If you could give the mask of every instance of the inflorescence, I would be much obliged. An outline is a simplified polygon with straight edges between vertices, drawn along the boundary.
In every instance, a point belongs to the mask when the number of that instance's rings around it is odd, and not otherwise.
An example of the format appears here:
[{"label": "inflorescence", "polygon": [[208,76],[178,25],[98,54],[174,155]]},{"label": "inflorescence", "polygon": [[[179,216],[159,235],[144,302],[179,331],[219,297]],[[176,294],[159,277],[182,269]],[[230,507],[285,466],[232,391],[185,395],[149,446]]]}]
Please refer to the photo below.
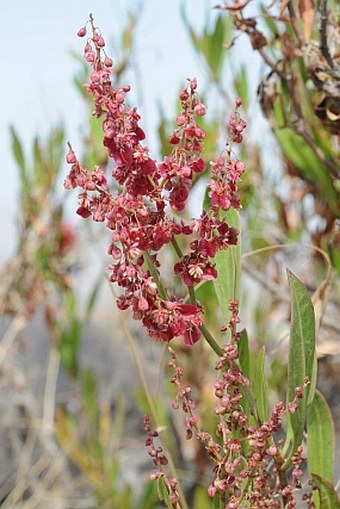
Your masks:
[{"label": "inflorescence", "polygon": [[[226,148],[217,161],[211,163],[212,175],[208,183],[211,206],[208,211],[204,210],[199,218],[186,222],[177,215],[185,209],[194,179],[205,171],[206,166],[202,156],[205,133],[198,123],[198,118],[206,114],[206,107],[198,97],[196,79],[190,79],[180,94],[181,113],[177,116],[176,127],[170,137],[172,153],[159,162],[150,157],[148,147],[142,144],[145,134],[139,123],[140,117],[136,108],[130,108],[126,102],[126,95],[131,90],[129,86],[118,87],[110,81],[114,62],[104,53],[105,41],[90,16],[91,35],[87,39],[84,51],[85,60],[92,66],[90,81],[86,87],[94,102],[94,116],[102,118],[103,142],[109,157],[115,161],[111,171],[115,186],[110,186],[102,168],[96,165],[92,172],[83,167],[77,158],[70,143],[66,161],[72,166],[64,184],[67,189],[79,187],[83,190],[79,197],[78,214],[85,219],[91,217],[94,222],[105,222],[111,233],[111,244],[108,250],[114,261],[109,267],[111,282],[117,284],[123,291],[116,301],[121,311],[130,308],[134,318],[141,321],[151,337],[167,342],[178,336],[183,336],[186,344],[193,344],[200,338],[203,312],[202,306],[195,300],[187,304],[163,286],[160,276],[159,252],[164,246],[172,243],[179,258],[174,267],[174,271],[189,288],[205,280],[214,280],[218,275],[212,260],[217,252],[236,244],[238,239],[238,230],[219,217],[219,211],[241,207],[237,193],[238,183],[246,167],[232,152],[232,144],[241,142],[246,123],[239,115],[240,99],[236,101],[235,110],[229,121],[229,135]],[[177,240],[178,236],[190,236],[190,251],[182,255]],[[86,37],[88,28],[84,27],[77,32],[80,37]]]}]

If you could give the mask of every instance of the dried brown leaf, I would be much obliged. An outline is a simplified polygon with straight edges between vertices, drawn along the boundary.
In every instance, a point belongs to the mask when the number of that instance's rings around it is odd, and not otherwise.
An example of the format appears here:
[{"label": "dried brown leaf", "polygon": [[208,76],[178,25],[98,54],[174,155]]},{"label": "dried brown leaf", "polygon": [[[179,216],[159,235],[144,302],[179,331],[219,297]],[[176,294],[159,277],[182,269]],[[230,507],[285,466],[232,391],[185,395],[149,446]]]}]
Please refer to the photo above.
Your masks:
[{"label": "dried brown leaf", "polygon": [[253,49],[257,50],[261,49],[267,45],[267,41],[264,35],[260,31],[256,30],[251,30],[253,31],[248,32]]},{"label": "dried brown leaf", "polygon": [[320,329],[323,317],[324,317],[329,295],[331,279],[332,269],[332,265],[329,257],[327,253],[321,249],[314,247],[323,257],[326,265],[327,269],[326,277],[324,279],[315,291],[312,297],[313,307],[314,305],[316,333]]},{"label": "dried brown leaf", "polygon": [[335,113],[328,108],[326,110],[327,117],[332,121],[336,121],[340,119],[340,113]]}]

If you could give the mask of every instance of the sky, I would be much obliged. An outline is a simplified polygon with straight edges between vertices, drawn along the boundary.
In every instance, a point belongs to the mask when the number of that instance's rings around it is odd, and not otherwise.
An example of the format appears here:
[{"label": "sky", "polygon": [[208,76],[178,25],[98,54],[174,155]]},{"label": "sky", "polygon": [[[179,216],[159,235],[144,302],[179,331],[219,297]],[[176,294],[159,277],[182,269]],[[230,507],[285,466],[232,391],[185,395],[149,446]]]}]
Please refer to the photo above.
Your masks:
[{"label": "sky", "polygon": [[[114,47],[127,20],[128,11],[138,12],[139,20],[136,38],[137,44],[133,63],[139,74],[131,75],[132,85],[138,84],[137,106],[143,117],[143,127],[152,132],[157,124],[158,105],[161,104],[165,114],[171,117],[179,85],[188,77],[196,76],[199,80],[204,74],[192,49],[180,15],[181,0],[164,1],[160,0],[59,0],[55,2],[43,0],[0,0],[1,11],[0,28],[2,36],[2,78],[0,82],[1,109],[0,122],[0,168],[3,184],[0,188],[0,260],[9,255],[15,246],[14,229],[16,218],[17,170],[11,154],[9,132],[9,126],[14,125],[28,153],[32,138],[37,134],[43,137],[58,123],[63,122],[68,137],[77,148],[81,138],[81,127],[86,119],[84,104],[73,83],[73,77],[79,68],[71,54],[82,54],[84,41],[76,36],[76,32],[87,21],[89,12],[94,14],[96,25],[100,27],[107,42],[108,53],[114,58]],[[217,15],[211,8],[216,2],[208,0],[183,0],[191,21],[198,29],[206,17]]]}]

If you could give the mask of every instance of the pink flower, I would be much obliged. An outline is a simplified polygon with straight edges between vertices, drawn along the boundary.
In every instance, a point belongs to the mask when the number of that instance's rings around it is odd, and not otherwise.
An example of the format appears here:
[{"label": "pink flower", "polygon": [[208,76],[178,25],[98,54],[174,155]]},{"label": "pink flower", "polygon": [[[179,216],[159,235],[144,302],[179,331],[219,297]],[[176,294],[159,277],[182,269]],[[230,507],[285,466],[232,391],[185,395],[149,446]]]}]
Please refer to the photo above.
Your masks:
[{"label": "pink flower", "polygon": [[174,271],[176,274],[180,274],[183,281],[187,286],[192,286],[198,283],[203,280],[212,280],[216,278],[217,274],[216,270],[213,265],[209,262],[208,258],[198,254],[193,253],[184,256],[174,265]]},{"label": "pink flower", "polygon": [[191,346],[195,344],[200,338],[201,337],[201,333],[198,327],[194,325],[190,328],[187,328],[184,334],[184,341],[186,345]]}]

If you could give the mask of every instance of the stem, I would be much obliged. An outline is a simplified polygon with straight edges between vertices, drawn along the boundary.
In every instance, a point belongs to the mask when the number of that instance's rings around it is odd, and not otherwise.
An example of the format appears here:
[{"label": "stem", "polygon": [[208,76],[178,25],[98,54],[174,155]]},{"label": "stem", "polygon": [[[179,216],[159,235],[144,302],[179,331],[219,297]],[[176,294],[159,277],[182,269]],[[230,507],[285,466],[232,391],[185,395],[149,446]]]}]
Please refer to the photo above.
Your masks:
[{"label": "stem", "polygon": [[330,54],[327,39],[327,26],[328,22],[327,5],[327,0],[321,0],[320,7],[320,21],[321,19],[320,28],[320,48],[321,52],[326,59],[331,68],[334,69],[334,63]]},{"label": "stem", "polygon": [[[285,470],[282,469],[283,463],[284,465],[284,460],[280,454],[279,458],[277,459],[275,463],[276,463],[277,473],[281,490],[282,490],[288,485],[287,478]],[[286,496],[282,495],[282,499],[284,504],[285,507],[288,501]]]},{"label": "stem", "polygon": [[177,241],[175,236],[173,234],[171,241],[171,242],[173,246],[175,251],[179,258],[181,258],[183,255],[182,251]]},{"label": "stem", "polygon": [[292,4],[292,2],[289,2],[287,7],[289,12],[291,24],[293,30],[298,42],[299,42],[299,47],[302,48],[304,44],[304,41],[298,28],[296,22],[296,16],[294,8]]},{"label": "stem", "polygon": [[143,251],[143,255],[149,271],[153,278],[157,286],[158,291],[160,296],[163,300],[169,300],[168,294],[167,294],[166,290],[163,285],[158,271],[148,251]]},{"label": "stem", "polygon": [[194,305],[197,305],[197,302],[195,290],[193,286],[189,286],[188,289],[189,294],[189,298],[190,302]]},{"label": "stem", "polygon": [[[199,328],[204,338],[212,349],[217,355],[220,358],[224,352],[213,336],[207,328],[203,322]],[[255,420],[258,425],[261,424],[259,420],[258,414],[254,398],[251,392],[248,387],[239,388],[248,402]],[[193,286],[188,286],[188,290],[190,301],[193,305],[197,305],[197,302],[195,290]],[[183,256],[182,252],[176,240],[175,236],[173,236],[171,241],[175,251],[179,257]]]},{"label": "stem", "polygon": [[254,418],[257,425],[257,426],[261,426],[261,422],[259,418],[255,400],[249,387],[242,386],[241,388],[240,386],[240,391],[246,399],[251,409],[251,412]]},{"label": "stem", "polygon": [[216,341],[204,324],[202,324],[199,328],[203,335],[203,336],[210,346],[215,352],[219,357],[221,357],[223,352],[221,348]]},{"label": "stem", "polygon": [[[209,345],[219,357],[221,357],[223,353],[222,349],[221,348],[213,336],[207,328],[203,322],[202,325],[198,327],[202,333],[203,336]],[[190,298],[190,302],[195,305],[197,305],[197,302],[195,290],[193,286],[189,286],[188,289]]]}]

